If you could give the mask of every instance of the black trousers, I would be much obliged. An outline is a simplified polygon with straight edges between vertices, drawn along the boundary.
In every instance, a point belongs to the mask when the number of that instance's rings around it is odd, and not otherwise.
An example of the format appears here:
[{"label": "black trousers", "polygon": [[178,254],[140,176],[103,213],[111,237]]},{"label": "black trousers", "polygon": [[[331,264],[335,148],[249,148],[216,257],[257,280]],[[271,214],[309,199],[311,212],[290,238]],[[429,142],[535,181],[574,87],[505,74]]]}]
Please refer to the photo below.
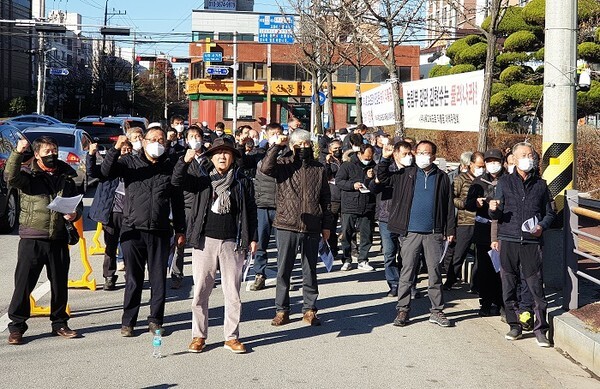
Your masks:
[{"label": "black trousers", "polygon": [[342,236],[343,234],[342,245],[344,262],[352,262],[351,251],[351,242],[354,234],[358,231],[360,234],[360,243],[358,247],[358,262],[364,261],[368,261],[368,256],[373,240],[373,227],[374,213],[370,212],[364,215],[349,214],[341,213],[342,223]]},{"label": "black trousers", "polygon": [[328,241],[331,250],[334,258],[338,255],[339,248],[338,245],[338,241],[337,226],[340,216],[341,202],[331,202],[331,211],[333,215],[335,228],[330,231],[330,235]]},{"label": "black trousers", "polygon": [[503,307],[502,288],[500,274],[496,272],[488,252],[490,249],[490,244],[476,244],[476,261],[478,269],[474,276],[477,277],[476,283],[479,293],[481,306],[489,308],[493,303],[499,307]]},{"label": "black trousers", "polygon": [[121,246],[123,250],[125,264],[127,271],[125,277],[126,281],[122,321],[122,325],[134,327],[138,317],[145,274],[145,268],[147,263],[151,289],[149,322],[162,325],[164,317],[167,266],[170,244],[170,232],[166,231],[157,232],[134,230],[124,230],[121,235]]},{"label": "black trousers", "polygon": [[[447,276],[446,283],[450,285],[454,284],[457,280],[461,278],[461,270],[468,250],[472,241],[474,229],[474,225],[470,226],[457,226],[456,229],[455,244],[449,258],[444,258],[448,260],[446,270],[447,268]],[[448,256],[451,253],[447,253]],[[448,251],[450,251],[450,246]]]},{"label": "black trousers", "polygon": [[103,265],[103,277],[108,278],[114,276],[116,272],[116,257],[122,226],[123,214],[119,212],[111,212],[109,223],[103,225],[105,248],[105,253]]},{"label": "black trousers", "polygon": [[549,327],[546,317],[547,305],[543,288],[542,250],[539,244],[522,244],[517,242],[501,241],[500,250],[501,274],[503,297],[505,306],[507,323],[512,327],[519,327],[520,323],[517,314],[518,305],[517,288],[521,281],[521,275],[524,279],[534,300],[534,314],[535,312],[534,332],[546,332]]},{"label": "black trousers", "polygon": [[66,311],[68,296],[68,277],[70,261],[68,244],[66,240],[22,239],[19,241],[17,265],[15,271],[15,287],[8,311],[8,315],[11,321],[8,327],[10,332],[17,332],[24,333],[28,328],[26,321],[30,316],[30,295],[37,283],[43,267],[46,266],[47,276],[51,286],[51,310],[50,317],[53,331],[66,325],[69,317]]}]

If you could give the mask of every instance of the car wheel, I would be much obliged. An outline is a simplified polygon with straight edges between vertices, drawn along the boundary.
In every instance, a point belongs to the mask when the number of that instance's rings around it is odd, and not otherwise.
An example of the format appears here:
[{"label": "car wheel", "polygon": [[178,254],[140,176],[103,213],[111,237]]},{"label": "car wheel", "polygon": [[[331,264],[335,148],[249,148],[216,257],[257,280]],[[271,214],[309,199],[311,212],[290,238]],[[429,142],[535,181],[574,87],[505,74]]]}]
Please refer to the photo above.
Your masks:
[{"label": "car wheel", "polygon": [[13,190],[9,194],[7,201],[5,210],[0,218],[0,232],[4,233],[8,233],[12,232],[15,228],[18,222],[19,210],[19,206],[17,192]]}]

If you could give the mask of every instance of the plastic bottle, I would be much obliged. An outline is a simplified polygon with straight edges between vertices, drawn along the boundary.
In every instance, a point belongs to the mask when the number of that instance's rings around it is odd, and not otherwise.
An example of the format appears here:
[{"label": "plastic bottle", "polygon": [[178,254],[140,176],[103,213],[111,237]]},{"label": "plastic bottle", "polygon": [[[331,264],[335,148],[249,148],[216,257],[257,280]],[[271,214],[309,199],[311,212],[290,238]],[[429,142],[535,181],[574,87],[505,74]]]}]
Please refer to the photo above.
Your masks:
[{"label": "plastic bottle", "polygon": [[161,358],[162,356],[161,350],[162,344],[162,337],[159,329],[157,329],[153,338],[153,343],[152,341],[153,347],[153,352],[152,356],[155,358]]}]

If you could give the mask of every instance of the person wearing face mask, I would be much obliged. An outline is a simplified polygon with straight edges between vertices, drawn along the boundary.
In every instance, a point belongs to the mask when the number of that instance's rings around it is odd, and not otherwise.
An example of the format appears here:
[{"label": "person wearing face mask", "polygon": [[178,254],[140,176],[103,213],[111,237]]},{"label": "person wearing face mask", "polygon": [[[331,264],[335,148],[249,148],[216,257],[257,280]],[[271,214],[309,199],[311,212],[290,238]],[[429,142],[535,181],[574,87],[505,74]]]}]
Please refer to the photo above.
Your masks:
[{"label": "person wearing face mask", "polygon": [[469,168],[471,157],[473,153],[474,152],[468,151],[464,151],[466,152],[461,153],[459,165],[457,168],[452,170],[453,171],[448,172],[448,176],[450,180],[451,185],[453,185],[454,181],[458,175],[464,172],[467,172]]},{"label": "person wearing face mask", "polygon": [[[376,212],[376,218],[379,224],[379,230],[384,258],[385,277],[389,287],[388,297],[398,297],[399,268],[397,258],[399,252],[398,239],[398,235],[389,231],[388,226],[390,210],[393,205],[392,194],[393,196],[393,188],[382,184],[377,178],[371,181],[369,189],[377,195]],[[413,157],[410,144],[401,140],[394,145],[393,158],[393,162],[389,167],[390,171],[394,172],[409,166],[413,166]]]},{"label": "person wearing face mask", "polygon": [[374,194],[368,190],[369,184],[375,177],[375,164],[372,159],[374,151],[373,146],[369,144],[364,144],[359,147],[359,151],[350,157],[350,161],[342,163],[335,177],[336,186],[340,187],[341,193],[342,241],[343,259],[341,270],[346,271],[352,268],[351,244],[352,236],[357,230],[360,234],[360,241],[357,262],[358,269],[366,271],[375,270],[368,262],[368,255],[372,245],[373,227],[376,199]]},{"label": "person wearing face mask", "polygon": [[178,139],[179,134],[174,130],[172,129],[167,131],[167,142],[165,145],[165,153],[174,165],[178,158],[184,154],[186,149],[185,146],[185,139]]},{"label": "person wearing face mask", "polygon": [[182,146],[184,146],[184,138],[185,140],[184,134],[185,128],[184,123],[184,119],[182,116],[178,115],[173,115],[171,118],[170,122],[170,126],[176,133],[176,141]]},{"label": "person wearing face mask", "polygon": [[329,144],[334,140],[335,136],[335,129],[332,127],[326,128],[324,134],[320,137],[318,142],[319,146],[319,162],[325,164],[325,159],[329,153]]},{"label": "person wearing face mask", "polygon": [[393,187],[392,202],[395,206],[391,208],[387,227],[390,232],[398,234],[401,247],[402,266],[400,273],[398,291],[397,315],[394,321],[395,327],[408,325],[411,299],[411,290],[421,251],[427,264],[429,281],[428,294],[431,304],[431,314],[428,321],[446,328],[453,325],[443,312],[444,305],[441,273],[438,265],[443,253],[444,241],[453,242],[456,228],[453,199],[447,174],[441,170],[434,164],[437,148],[433,142],[422,140],[416,146],[415,165],[393,172],[389,168],[394,149],[390,144],[384,147],[382,158],[377,168],[377,178],[382,184]]},{"label": "person wearing face mask", "polygon": [[144,134],[142,128],[138,127],[133,127],[128,129],[126,135],[132,147],[132,153],[137,154],[142,150],[142,142]]},{"label": "person wearing face mask", "polygon": [[303,322],[312,326],[321,325],[320,320],[317,315],[316,301],[318,296],[317,273],[318,249],[321,240],[327,241],[331,231],[335,230],[330,209],[331,197],[325,167],[314,159],[310,132],[298,129],[291,134],[290,142],[293,155],[279,157],[280,152],[284,150],[288,142],[287,136],[279,136],[273,146],[267,152],[261,167],[261,172],[277,179],[276,217],[273,224],[277,230],[277,263],[278,267],[275,302],[277,312],[270,325],[279,326],[290,323],[290,299],[289,295],[290,281],[297,253],[301,253],[303,285]]},{"label": "person wearing face mask", "polygon": [[[151,287],[150,308],[148,331],[153,334],[157,331],[163,332],[167,268],[172,230],[176,233],[176,245],[183,245],[185,241],[184,233],[185,227],[184,203],[182,192],[171,184],[171,177],[174,167],[165,152],[166,134],[160,129],[152,128],[145,134],[143,151],[137,155],[130,154],[120,157],[122,145],[128,138],[120,135],[114,147],[108,150],[101,166],[101,173],[110,179],[121,177],[125,185],[125,203],[121,236],[121,244],[127,269],[123,313],[121,323],[121,336],[132,337],[140,306],[146,266],[147,265]],[[170,218],[172,213],[172,225]]]},{"label": "person wearing face mask", "polygon": [[73,178],[77,172],[66,163],[58,159],[58,143],[53,137],[41,136],[32,143],[34,157],[31,161],[31,171],[26,171],[21,169],[25,153],[30,149],[29,142],[25,139],[19,140],[16,147],[7,160],[4,172],[8,185],[19,190],[20,207],[19,232],[20,239],[17,256],[17,264],[14,275],[14,290],[8,310],[8,316],[10,320],[8,343],[14,345],[22,344],[23,335],[28,329],[27,321],[31,315],[30,295],[37,283],[44,266],[46,266],[48,279],[51,285],[51,296],[50,317],[52,328],[52,334],[67,338],[77,337],[77,332],[68,328],[69,315],[66,310],[68,298],[68,278],[70,261],[67,230],[64,221],[74,221],[80,218],[83,212],[83,206],[80,201],[73,213],[62,214],[46,208],[56,196],[72,197],[78,194]]},{"label": "person wearing face mask", "polygon": [[517,287],[523,276],[534,299],[535,320],[533,330],[539,347],[551,347],[546,335],[549,328],[546,316],[547,306],[543,285],[542,232],[550,227],[556,216],[555,207],[546,182],[535,171],[534,150],[532,145],[524,141],[513,146],[512,153],[517,161],[515,173],[502,176],[498,181],[494,198],[489,203],[489,213],[491,218],[498,221],[498,242],[492,247],[500,252],[501,279],[507,323],[511,330],[504,336],[508,340],[515,340],[521,338],[523,329],[517,314],[518,302]]},{"label": "person wearing face mask", "polygon": [[[108,179],[102,175],[100,165],[97,164],[97,151],[98,145],[95,143],[90,145],[86,158],[86,169],[89,178],[99,180],[92,204],[88,213],[88,217],[95,222],[102,224],[104,234],[105,252],[103,266],[103,276],[105,280],[103,287],[104,291],[110,291],[115,290],[116,284],[118,277],[116,274],[117,266],[117,250],[119,243],[122,225],[125,196],[124,181],[120,178]],[[128,140],[122,144],[121,156],[124,156],[132,152],[132,145]]]},{"label": "person wearing face mask", "polygon": [[458,285],[460,285],[462,268],[464,261],[471,244],[475,222],[475,213],[465,209],[465,203],[469,188],[475,178],[480,176],[484,173],[485,169],[484,157],[483,153],[476,151],[471,156],[467,171],[462,173],[457,176],[453,183],[453,199],[455,207],[457,210],[457,224],[455,240],[449,247],[444,260],[445,267],[447,276],[444,285],[444,289],[449,290]]},{"label": "person wearing face mask", "polygon": [[215,128],[214,132],[217,138],[218,137],[222,137],[225,133],[225,124],[222,122],[216,122],[215,124]]},{"label": "person wearing face mask", "polygon": [[336,184],[335,177],[342,163],[342,142],[339,140],[333,140],[328,144],[329,152],[325,159],[325,164],[331,195],[331,210],[333,217],[333,223],[336,227],[336,229],[331,231],[328,242],[333,256],[337,259],[339,250],[338,243],[337,225],[339,220],[341,207],[341,193],[340,189]]},{"label": "person wearing face mask", "polygon": [[[352,133],[347,136],[343,141],[343,148],[344,152],[355,147],[359,146],[364,143],[364,135],[368,132],[368,127],[363,124],[359,124]],[[355,135],[353,141],[351,140],[353,135]]]},{"label": "person wearing face mask", "polygon": [[479,316],[486,317],[500,314],[504,306],[503,302],[500,275],[495,270],[488,252],[492,243],[491,236],[492,228],[496,228],[498,221],[492,221],[489,216],[489,200],[494,199],[497,182],[505,173],[502,152],[498,149],[489,149],[484,155],[486,170],[484,174],[474,179],[469,189],[465,203],[465,208],[469,211],[476,212],[473,240],[476,246],[475,264],[473,271],[474,282],[479,293],[480,305]]}]

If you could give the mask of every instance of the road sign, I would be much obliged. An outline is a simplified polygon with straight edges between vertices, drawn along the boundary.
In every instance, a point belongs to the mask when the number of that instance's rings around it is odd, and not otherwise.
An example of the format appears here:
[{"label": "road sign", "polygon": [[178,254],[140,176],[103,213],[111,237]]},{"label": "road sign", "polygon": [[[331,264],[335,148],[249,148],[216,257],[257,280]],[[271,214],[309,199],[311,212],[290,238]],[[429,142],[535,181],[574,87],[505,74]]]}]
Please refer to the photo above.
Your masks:
[{"label": "road sign", "polygon": [[[324,105],[325,102],[327,97],[326,98],[326,94],[323,92],[319,91],[318,94],[318,101],[319,105]],[[316,101],[317,96],[313,95],[312,98],[313,102],[317,102]]]},{"label": "road sign", "polygon": [[50,75],[58,75],[65,76],[69,75],[69,70],[65,68],[50,68]]},{"label": "road sign", "polygon": [[227,67],[213,67],[211,66],[206,69],[207,74],[210,75],[222,75],[224,76],[228,74],[229,72],[229,68]]},{"label": "road sign", "polygon": [[203,61],[206,62],[222,62],[222,53],[220,52],[206,52],[204,53],[203,54]]},{"label": "road sign", "polygon": [[293,44],[294,42],[293,30],[294,28],[294,18],[290,16],[259,15],[258,38],[258,43]]}]

